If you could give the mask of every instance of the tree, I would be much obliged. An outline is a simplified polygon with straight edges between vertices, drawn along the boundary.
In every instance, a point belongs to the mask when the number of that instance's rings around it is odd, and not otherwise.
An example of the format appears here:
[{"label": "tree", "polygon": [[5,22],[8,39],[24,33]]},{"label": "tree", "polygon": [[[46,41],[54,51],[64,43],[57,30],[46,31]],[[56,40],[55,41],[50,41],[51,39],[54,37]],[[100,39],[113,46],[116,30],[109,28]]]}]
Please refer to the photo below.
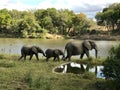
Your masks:
[{"label": "tree", "polygon": [[109,29],[107,30],[112,30],[116,29],[119,30],[120,29],[119,26],[120,12],[120,3],[116,3],[109,5],[109,7],[103,9],[102,12],[98,12],[95,17],[97,20],[98,25],[103,25],[107,27]]},{"label": "tree", "polygon": [[85,14],[81,13],[79,14],[78,14],[73,18],[74,32],[79,34],[83,34],[86,33],[86,32],[90,26],[88,19],[87,19]]},{"label": "tree", "polygon": [[47,16],[43,18],[41,22],[43,27],[43,28],[47,29],[49,33],[55,33],[53,29],[53,27],[52,18],[49,16]]},{"label": "tree", "polygon": [[0,29],[2,33],[10,33],[11,31],[11,27],[12,19],[7,9],[4,9],[0,10],[1,15],[0,13]]},{"label": "tree", "polygon": [[14,9],[10,11],[9,12],[9,13],[12,19],[11,25],[12,33],[13,33],[17,34],[18,32],[18,23],[20,20],[21,18],[22,20],[21,16],[22,12]]},{"label": "tree", "polygon": [[34,16],[35,15],[31,13],[28,17],[28,15],[24,15],[24,18],[19,21],[19,26],[18,24],[19,29],[18,27],[18,33],[23,37],[36,37],[36,32],[40,30],[41,28],[36,20]]},{"label": "tree", "polygon": [[[65,35],[69,33],[69,31],[73,26],[73,25],[72,22],[73,24],[72,19],[75,15],[73,12],[74,11],[70,11],[67,9],[63,10],[62,8],[60,11],[59,9],[59,15],[57,23],[58,23],[59,34]],[[67,31],[68,28],[68,33]]]}]

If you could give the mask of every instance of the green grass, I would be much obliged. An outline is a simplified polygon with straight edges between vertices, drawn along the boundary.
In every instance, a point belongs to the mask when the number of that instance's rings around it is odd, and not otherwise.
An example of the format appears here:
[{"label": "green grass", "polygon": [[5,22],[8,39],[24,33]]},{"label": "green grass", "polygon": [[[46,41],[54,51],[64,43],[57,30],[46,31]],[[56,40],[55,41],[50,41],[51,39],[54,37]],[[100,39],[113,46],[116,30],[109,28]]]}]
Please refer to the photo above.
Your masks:
[{"label": "green grass", "polygon": [[[58,66],[66,61],[54,62],[51,60],[50,59],[47,63],[45,60],[45,58],[40,57],[40,60],[38,61],[33,58],[30,62],[29,60],[23,61],[25,60],[18,61],[19,55],[0,55],[0,90],[100,90],[100,89],[96,87],[95,83],[99,81],[103,81],[105,80],[96,78],[94,74],[93,73],[77,74],[71,74],[73,73],[65,74],[59,74],[55,73],[52,71],[54,67]],[[83,61],[84,63],[88,62],[86,60],[81,60],[81,61]],[[79,60],[71,60],[77,62],[78,62]]]}]

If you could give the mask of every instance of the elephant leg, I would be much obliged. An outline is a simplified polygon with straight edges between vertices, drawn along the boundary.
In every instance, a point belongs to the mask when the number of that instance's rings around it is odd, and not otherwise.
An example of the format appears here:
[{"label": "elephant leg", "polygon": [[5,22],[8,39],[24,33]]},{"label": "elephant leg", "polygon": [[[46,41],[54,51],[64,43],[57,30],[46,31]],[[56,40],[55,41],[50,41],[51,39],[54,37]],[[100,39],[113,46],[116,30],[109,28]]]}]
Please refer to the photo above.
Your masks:
[{"label": "elephant leg", "polygon": [[84,53],[82,53],[80,57],[80,59],[82,59],[84,55]]},{"label": "elephant leg", "polygon": [[38,55],[39,54],[35,54],[37,60],[39,60]]},{"label": "elephant leg", "polygon": [[22,56],[17,60],[21,60],[23,58],[23,54]]},{"label": "elephant leg", "polygon": [[53,61],[57,60],[56,59],[56,57],[54,57]]},{"label": "elephant leg", "polygon": [[72,52],[71,51],[67,51],[67,55],[65,59],[67,60],[67,58],[69,62],[71,60]]},{"label": "elephant leg", "polygon": [[87,49],[85,52],[87,57],[89,58],[90,56],[89,51]]},{"label": "elephant leg", "polygon": [[60,61],[59,55],[58,57],[57,55],[57,60]]},{"label": "elephant leg", "polygon": [[65,58],[66,61],[68,58],[68,54]]},{"label": "elephant leg", "polygon": [[49,57],[46,57],[46,63],[49,59]]},{"label": "elephant leg", "polygon": [[71,59],[71,55],[67,55],[65,59],[67,60],[67,58],[69,62]]},{"label": "elephant leg", "polygon": [[24,57],[24,60],[26,60],[26,55],[22,56]]},{"label": "elephant leg", "polygon": [[69,56],[68,59],[69,62],[71,60],[71,56]]},{"label": "elephant leg", "polygon": [[31,60],[33,56],[33,54],[31,54],[29,60]]}]

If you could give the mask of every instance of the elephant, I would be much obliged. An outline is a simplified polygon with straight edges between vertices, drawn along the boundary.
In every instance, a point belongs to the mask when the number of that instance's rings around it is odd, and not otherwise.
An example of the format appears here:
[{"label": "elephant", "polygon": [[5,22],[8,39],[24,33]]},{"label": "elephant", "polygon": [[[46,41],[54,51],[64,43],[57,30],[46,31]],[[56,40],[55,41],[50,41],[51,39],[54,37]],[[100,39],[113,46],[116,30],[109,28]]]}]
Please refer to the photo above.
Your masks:
[{"label": "elephant", "polygon": [[59,62],[59,56],[62,55],[63,56],[62,59],[66,58],[65,57],[63,51],[59,49],[48,49],[45,51],[46,57],[46,61],[50,60],[49,59],[49,58],[54,57],[53,61],[57,60],[56,59],[56,57]]},{"label": "elephant", "polygon": [[44,57],[45,55],[43,51],[40,47],[36,46],[30,46],[24,45],[21,49],[21,57],[17,60],[21,60],[24,56],[24,60],[26,60],[26,56],[29,55],[30,56],[29,60],[31,60],[34,54],[35,54],[37,60],[39,60],[38,55],[38,53],[42,53]]},{"label": "elephant", "polygon": [[85,40],[81,43],[80,41],[71,41],[66,44],[64,52],[64,54],[66,50],[67,52],[67,56],[65,58],[66,61],[68,59],[69,62],[71,58],[71,56],[76,55],[81,55],[80,58],[81,60],[83,57],[85,53],[88,58],[90,57],[89,52],[89,50],[95,49],[95,55],[97,59],[97,57],[98,49],[96,43],[94,41],[90,40]]}]

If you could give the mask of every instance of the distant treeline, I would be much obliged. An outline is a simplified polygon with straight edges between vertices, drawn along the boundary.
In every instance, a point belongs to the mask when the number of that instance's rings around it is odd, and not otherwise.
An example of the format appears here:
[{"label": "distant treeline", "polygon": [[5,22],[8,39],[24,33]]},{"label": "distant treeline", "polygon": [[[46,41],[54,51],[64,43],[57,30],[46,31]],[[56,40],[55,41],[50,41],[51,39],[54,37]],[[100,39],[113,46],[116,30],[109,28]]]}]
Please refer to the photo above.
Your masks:
[{"label": "distant treeline", "polygon": [[85,14],[82,13],[76,14],[74,12],[67,9],[56,10],[55,8],[49,8],[47,9],[43,9],[31,10],[23,11],[13,10],[1,9],[0,12],[0,33],[6,34],[5,33],[18,36],[19,37],[42,37],[43,34],[47,32],[47,33],[56,34],[65,35],[69,35],[71,33],[78,34],[81,30],[84,31],[88,30],[92,23],[94,23],[92,19],[88,19]]},{"label": "distant treeline", "polygon": [[[42,38],[42,35],[44,35],[44,33],[57,34],[68,36],[78,35],[86,33],[95,25],[96,25],[96,22],[93,21],[93,19],[87,18],[87,16],[83,13],[75,14],[74,12],[67,9],[63,9],[57,10],[54,8],[49,8],[45,9],[38,9],[22,11],[14,10],[1,9],[0,12],[0,33],[2,34],[6,34],[13,35],[17,37],[33,37],[33,38],[37,37]],[[108,29],[111,29],[111,26],[113,30],[116,29],[120,29],[120,3],[116,4],[113,4],[106,8],[104,8],[102,12],[97,13],[96,17],[95,18],[97,19],[97,23],[100,25],[108,27]]]}]

